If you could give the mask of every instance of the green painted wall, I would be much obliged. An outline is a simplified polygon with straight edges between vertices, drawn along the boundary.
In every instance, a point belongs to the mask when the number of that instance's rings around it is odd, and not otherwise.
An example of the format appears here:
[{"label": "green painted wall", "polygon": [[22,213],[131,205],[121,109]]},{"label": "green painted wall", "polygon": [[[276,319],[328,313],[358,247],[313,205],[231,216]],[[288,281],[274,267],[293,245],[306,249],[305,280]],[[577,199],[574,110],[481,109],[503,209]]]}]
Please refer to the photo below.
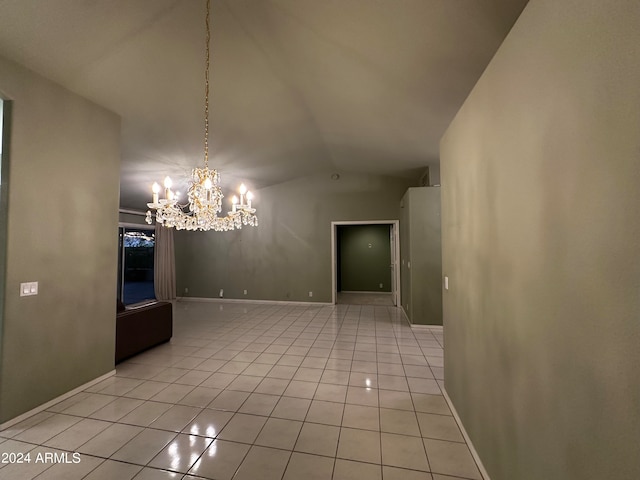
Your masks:
[{"label": "green painted wall", "polygon": [[[0,368],[0,423],[8,420],[114,369],[114,357],[118,202],[120,163],[119,142],[120,122],[117,116],[20,66],[0,57],[0,96],[12,100],[11,136],[9,145],[10,169],[6,246],[5,299],[3,307]],[[27,297],[19,297],[19,284],[28,281],[39,281],[39,295]]]},{"label": "green painted wall", "polygon": [[[382,176],[341,174],[339,181],[332,181],[328,172],[257,190],[254,203],[258,209],[260,226],[232,232],[175,232],[177,292],[179,296],[217,297],[220,289],[224,289],[224,297],[266,300],[332,302],[331,221],[394,220],[399,218],[399,201],[408,185],[406,181]],[[309,291],[313,291],[313,298],[308,296]],[[185,288],[190,289],[188,294],[183,293]]]},{"label": "green painted wall", "polygon": [[640,214],[640,3],[636,0],[531,0],[444,136],[441,146],[444,275],[450,276],[450,289],[444,293],[445,371],[447,390],[492,480],[640,479],[640,374]]},{"label": "green painted wall", "polygon": [[401,202],[401,259],[400,263],[401,273],[401,304],[412,324],[443,325],[442,304],[442,255],[441,244],[440,187],[417,187],[408,189]]},{"label": "green painted wall", "polygon": [[339,254],[339,291],[391,292],[391,267],[390,225],[357,225],[353,226],[337,226],[337,235]]}]

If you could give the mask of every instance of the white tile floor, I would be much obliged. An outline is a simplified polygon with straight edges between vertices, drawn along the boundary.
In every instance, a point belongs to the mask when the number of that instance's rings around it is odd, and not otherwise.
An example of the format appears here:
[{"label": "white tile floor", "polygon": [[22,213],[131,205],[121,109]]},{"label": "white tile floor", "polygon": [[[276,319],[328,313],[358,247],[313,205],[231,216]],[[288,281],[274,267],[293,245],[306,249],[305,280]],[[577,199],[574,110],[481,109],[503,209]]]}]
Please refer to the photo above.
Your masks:
[{"label": "white tile floor", "polygon": [[[155,348],[118,365],[116,375],[0,433],[0,453],[32,452],[30,464],[0,464],[0,479],[125,479],[306,480],[345,480],[358,479],[413,480],[482,479],[440,390],[443,378],[441,329],[411,330],[395,307],[346,305],[316,306],[179,302],[174,306],[174,336],[171,342]],[[37,453],[80,453],[80,463],[35,463]]]}]

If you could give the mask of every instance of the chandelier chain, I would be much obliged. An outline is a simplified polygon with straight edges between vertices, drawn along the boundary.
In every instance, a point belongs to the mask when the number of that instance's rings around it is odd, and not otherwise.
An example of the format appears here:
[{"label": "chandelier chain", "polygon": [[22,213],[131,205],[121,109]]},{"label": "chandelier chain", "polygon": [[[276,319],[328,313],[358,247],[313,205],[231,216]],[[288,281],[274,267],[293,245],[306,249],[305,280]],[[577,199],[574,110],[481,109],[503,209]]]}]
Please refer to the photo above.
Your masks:
[{"label": "chandelier chain", "polygon": [[209,134],[209,81],[210,59],[210,0],[207,0],[206,5],[206,14],[205,18],[206,28],[206,45],[205,52],[206,50],[205,73],[205,98],[204,121],[205,130],[204,133],[204,160],[205,168],[208,168],[208,164],[209,144],[208,140]]}]

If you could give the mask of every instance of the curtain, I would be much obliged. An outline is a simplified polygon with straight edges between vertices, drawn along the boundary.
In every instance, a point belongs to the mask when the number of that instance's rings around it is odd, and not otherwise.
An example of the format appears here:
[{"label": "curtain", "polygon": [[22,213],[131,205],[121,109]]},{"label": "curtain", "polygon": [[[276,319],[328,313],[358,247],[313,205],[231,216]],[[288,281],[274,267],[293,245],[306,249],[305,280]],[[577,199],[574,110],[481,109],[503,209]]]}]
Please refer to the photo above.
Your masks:
[{"label": "curtain", "polygon": [[154,284],[156,299],[162,301],[171,301],[176,299],[175,263],[174,248],[173,228],[168,228],[156,223],[155,232],[154,263]]}]

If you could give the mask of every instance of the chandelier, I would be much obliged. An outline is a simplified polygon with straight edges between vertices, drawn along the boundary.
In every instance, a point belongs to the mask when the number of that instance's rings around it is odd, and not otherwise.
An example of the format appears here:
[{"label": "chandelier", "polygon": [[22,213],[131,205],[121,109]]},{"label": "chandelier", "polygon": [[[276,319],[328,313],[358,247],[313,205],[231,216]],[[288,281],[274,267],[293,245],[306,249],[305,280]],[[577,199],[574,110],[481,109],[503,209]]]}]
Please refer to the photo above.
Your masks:
[{"label": "chandelier", "polygon": [[258,220],[255,214],[256,210],[252,206],[252,193],[242,184],[239,190],[239,198],[233,195],[232,202],[232,210],[225,216],[218,216],[222,209],[222,200],[224,196],[220,184],[220,176],[217,170],[209,169],[208,160],[209,146],[208,142],[209,128],[209,86],[210,42],[210,0],[206,2],[206,54],[205,77],[204,134],[204,167],[192,170],[187,196],[188,204],[179,204],[178,193],[171,190],[172,180],[167,176],[164,181],[164,198],[159,198],[161,187],[157,182],[152,185],[152,202],[147,204],[149,208],[146,215],[146,221],[149,225],[154,221],[151,209],[155,210],[155,218],[157,223],[180,230],[225,231],[240,229],[243,225],[258,226]]}]

